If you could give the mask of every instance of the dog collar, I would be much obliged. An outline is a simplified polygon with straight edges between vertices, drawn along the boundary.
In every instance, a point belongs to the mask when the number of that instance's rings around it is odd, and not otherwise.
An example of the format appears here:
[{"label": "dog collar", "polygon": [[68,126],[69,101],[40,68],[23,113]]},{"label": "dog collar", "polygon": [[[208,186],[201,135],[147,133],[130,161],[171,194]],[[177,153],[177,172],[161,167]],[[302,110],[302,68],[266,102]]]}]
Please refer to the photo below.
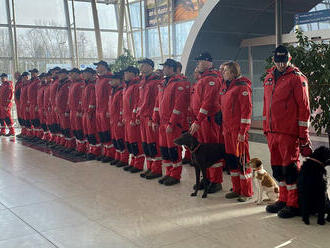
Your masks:
[{"label": "dog collar", "polygon": [[199,149],[200,145],[199,143],[192,151],[191,149],[191,153],[193,153],[197,151]]},{"label": "dog collar", "polygon": [[314,158],[308,157],[307,159],[311,160],[323,166],[325,165],[320,161]]}]

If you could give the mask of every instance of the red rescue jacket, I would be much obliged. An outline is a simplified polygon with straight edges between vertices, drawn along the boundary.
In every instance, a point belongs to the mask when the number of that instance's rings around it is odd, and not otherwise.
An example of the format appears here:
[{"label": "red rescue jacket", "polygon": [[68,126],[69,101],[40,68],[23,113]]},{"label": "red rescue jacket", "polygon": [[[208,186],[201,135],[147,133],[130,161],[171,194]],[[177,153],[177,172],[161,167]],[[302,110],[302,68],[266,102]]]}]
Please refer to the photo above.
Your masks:
[{"label": "red rescue jacket", "polygon": [[271,132],[291,135],[305,139],[309,136],[308,131],[310,112],[308,85],[308,79],[302,74],[298,68],[291,66],[287,70],[275,80],[274,71],[275,71],[275,67],[268,70],[264,83],[264,96],[263,119],[263,128],[265,133]]},{"label": "red rescue jacket", "polygon": [[44,104],[44,95],[47,88],[47,84],[44,82],[40,82],[37,92],[37,105],[38,111],[46,111]]},{"label": "red rescue jacket", "polygon": [[232,80],[229,85],[225,82],[221,91],[223,94],[221,97],[221,108],[223,119],[223,129],[228,132],[228,131],[239,132],[241,135],[245,135],[249,129],[251,124],[252,108],[252,101],[251,97],[252,93],[251,86],[251,82],[248,78],[244,77],[239,77],[239,78]]},{"label": "red rescue jacket", "polygon": [[31,79],[31,81],[28,88],[28,102],[29,106],[37,106],[37,94],[40,83],[40,79],[36,77],[36,78]]},{"label": "red rescue jacket", "polygon": [[72,82],[71,86],[70,84],[69,96],[68,100],[70,111],[81,112],[82,112],[82,94],[86,85],[84,80],[80,79]]},{"label": "red rescue jacket", "polygon": [[1,107],[3,107],[7,108],[12,106],[13,88],[13,83],[10,81],[5,81],[7,82],[3,83],[2,84],[0,87],[0,103]]},{"label": "red rescue jacket", "polygon": [[219,97],[219,93],[221,82],[218,73],[211,70],[209,70],[202,73],[200,78],[195,85],[194,85],[190,103],[191,103],[191,109],[195,119],[195,123],[200,124],[205,118],[213,116],[220,110]]},{"label": "red rescue jacket", "polygon": [[129,82],[125,82],[126,85],[124,86],[123,95],[123,119],[126,123],[129,121],[135,121],[136,117],[138,100],[139,100],[139,81],[140,79],[141,78],[137,77]]},{"label": "red rescue jacket", "polygon": [[139,85],[139,97],[137,110],[137,114],[138,118],[141,117],[147,117],[152,118],[152,116],[156,100],[156,98],[158,94],[158,87],[162,80],[159,76],[154,73],[146,77],[142,77],[141,81]]},{"label": "red rescue jacket", "polygon": [[110,83],[110,78],[106,77],[112,75],[110,72],[107,75],[103,76],[99,76],[96,81],[95,87],[96,101],[96,112],[100,112],[103,113],[107,112],[108,108],[108,103],[110,94],[112,89]]},{"label": "red rescue jacket", "polygon": [[23,83],[20,79],[19,81],[17,81],[15,85],[14,96],[15,101],[16,105],[16,106],[20,106],[20,101],[21,93],[23,85]]},{"label": "red rescue jacket", "polygon": [[111,118],[110,119],[110,125],[118,125],[119,122],[122,122],[123,108],[123,85],[122,87],[121,85],[117,87],[112,89],[111,95],[110,95],[108,107]]},{"label": "red rescue jacket", "polygon": [[154,110],[153,116],[153,120],[155,123],[166,124],[173,126],[179,125],[177,126],[183,127],[185,121],[185,113],[187,113],[188,106],[186,98],[186,81],[182,79],[181,75],[173,75],[175,76],[165,78],[159,87],[159,90]]},{"label": "red rescue jacket", "polygon": [[58,86],[56,95],[55,100],[56,109],[57,113],[66,113],[70,112],[69,105],[68,106],[69,88],[70,90],[71,81],[67,78],[66,78],[59,81],[59,86]]},{"label": "red rescue jacket", "polygon": [[85,87],[82,93],[82,111],[85,113],[92,113],[96,111],[96,104],[95,85],[95,81],[91,80],[89,81],[85,81],[86,83]]}]

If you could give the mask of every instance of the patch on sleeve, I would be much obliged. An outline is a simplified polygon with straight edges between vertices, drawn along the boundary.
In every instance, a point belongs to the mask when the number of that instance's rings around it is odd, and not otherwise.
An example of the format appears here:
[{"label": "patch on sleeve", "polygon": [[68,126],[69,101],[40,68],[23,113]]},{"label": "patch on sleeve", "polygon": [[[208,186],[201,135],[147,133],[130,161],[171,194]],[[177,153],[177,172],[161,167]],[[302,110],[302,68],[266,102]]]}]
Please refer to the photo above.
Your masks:
[{"label": "patch on sleeve", "polygon": [[302,86],[305,87],[307,86],[307,84],[304,80],[304,82],[302,82]]},{"label": "patch on sleeve", "polygon": [[248,92],[247,91],[243,91],[242,94],[244,96],[248,96]]},{"label": "patch on sleeve", "polygon": [[180,86],[179,88],[178,86],[178,90],[182,91],[183,89],[184,91],[184,88]]},{"label": "patch on sleeve", "polygon": [[214,86],[215,84],[216,83],[212,81],[210,82],[209,83],[210,86]]}]

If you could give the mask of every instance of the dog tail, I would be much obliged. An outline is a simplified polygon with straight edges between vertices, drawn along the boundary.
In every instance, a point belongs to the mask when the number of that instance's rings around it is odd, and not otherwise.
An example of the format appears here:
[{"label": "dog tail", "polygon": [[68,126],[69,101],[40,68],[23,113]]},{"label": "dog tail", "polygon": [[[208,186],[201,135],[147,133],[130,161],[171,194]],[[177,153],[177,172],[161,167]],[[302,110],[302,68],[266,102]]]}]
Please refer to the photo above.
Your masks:
[{"label": "dog tail", "polygon": [[275,189],[274,187],[274,192],[277,193],[279,193],[279,188],[277,186]]}]

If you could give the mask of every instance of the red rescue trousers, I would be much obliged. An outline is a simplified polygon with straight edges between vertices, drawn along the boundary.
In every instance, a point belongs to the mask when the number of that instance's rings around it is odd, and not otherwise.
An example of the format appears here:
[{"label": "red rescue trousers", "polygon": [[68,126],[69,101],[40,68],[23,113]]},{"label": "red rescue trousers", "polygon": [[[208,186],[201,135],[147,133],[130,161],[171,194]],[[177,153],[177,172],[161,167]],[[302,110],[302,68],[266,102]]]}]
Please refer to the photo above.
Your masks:
[{"label": "red rescue trousers", "polygon": [[130,164],[136,168],[140,169],[142,170],[144,166],[145,156],[143,153],[141,138],[140,129],[141,124],[137,125],[131,125],[130,120],[128,120],[125,124],[125,141],[129,143],[129,147],[128,149],[131,155],[132,155],[131,162]]},{"label": "red rescue trousers", "polygon": [[163,161],[162,165],[167,168],[166,169],[166,176],[169,176],[179,180],[181,179],[182,166],[181,161],[182,163],[182,146],[178,146],[174,144],[174,140],[182,135],[182,128],[178,127],[179,126],[174,126],[172,132],[166,133],[166,131],[168,124],[161,124],[159,128],[159,142],[160,150],[162,155]]},{"label": "red rescue trousers", "polygon": [[3,106],[0,106],[0,130],[1,134],[5,134],[5,127],[7,126],[9,129],[9,133],[11,134],[15,134],[15,132],[13,126],[13,121],[11,115],[11,109]]},{"label": "red rescue trousers", "polygon": [[286,203],[287,206],[298,207],[298,200],[297,181],[298,173],[300,169],[299,156],[299,139],[295,137],[289,135],[277,133],[267,133],[267,137],[271,158],[271,164],[274,178],[279,182],[280,193],[279,196],[279,200]]},{"label": "red rescue trousers", "polygon": [[248,135],[246,135],[244,142],[238,142],[238,131],[234,130],[225,130],[224,135],[225,146],[226,152],[226,162],[230,170],[231,178],[233,187],[233,191],[243,196],[251,197],[253,195],[252,168],[245,168],[245,164],[249,161],[250,157],[249,156],[249,152]]},{"label": "red rescue trousers", "polygon": [[[128,164],[129,158],[129,153],[125,147],[125,126],[120,122],[118,126],[118,123],[111,123],[111,132],[113,140],[115,140],[117,144],[117,146],[115,149],[115,155],[113,158],[122,162]],[[120,146],[119,143],[122,142],[122,143]]]},{"label": "red rescue trousers", "polygon": [[158,128],[154,131],[152,128],[152,122],[151,118],[147,117],[142,117],[141,120],[141,134],[142,144],[144,151],[146,157],[147,163],[147,169],[151,171],[155,174],[162,174],[162,158],[160,153],[159,142],[159,137]]}]

